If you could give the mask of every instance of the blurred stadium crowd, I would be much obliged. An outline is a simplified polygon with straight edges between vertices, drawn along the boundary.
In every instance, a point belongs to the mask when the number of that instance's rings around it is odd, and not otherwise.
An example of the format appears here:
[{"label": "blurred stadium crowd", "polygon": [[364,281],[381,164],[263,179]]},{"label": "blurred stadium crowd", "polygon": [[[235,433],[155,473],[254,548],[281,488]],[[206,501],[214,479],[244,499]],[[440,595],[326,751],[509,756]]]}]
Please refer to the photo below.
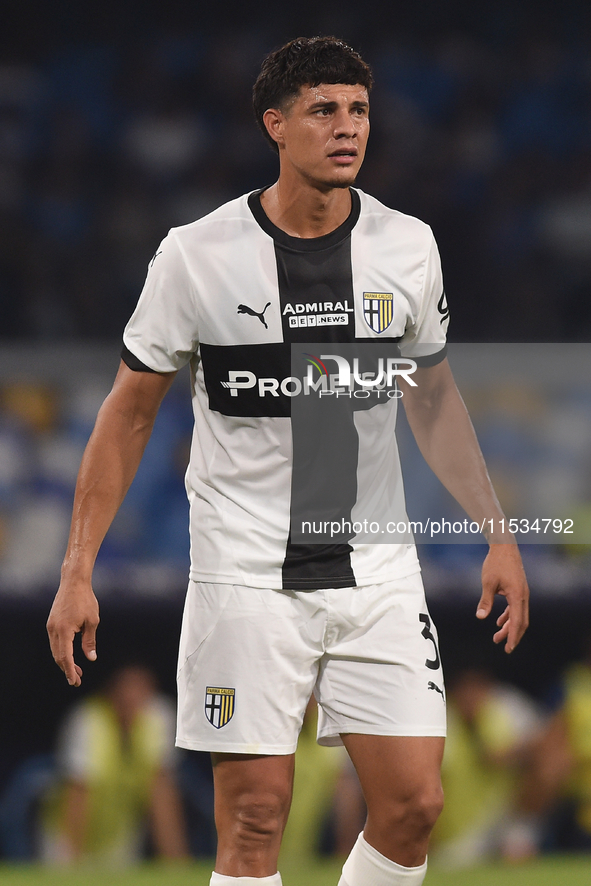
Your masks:
[{"label": "blurred stadium crowd", "polygon": [[[212,778],[208,754],[174,750],[174,704],[159,691],[152,671],[142,665],[127,665],[113,672],[100,690],[71,705],[60,725],[53,751],[30,756],[14,767],[0,792],[0,861],[42,861],[55,867],[83,863],[106,868],[122,868],[150,856],[179,861],[215,854],[215,839]],[[452,674],[448,684],[448,732],[442,770],[446,803],[433,835],[429,858],[439,867],[461,869],[494,859],[516,864],[546,852],[591,851],[591,637],[583,659],[569,666],[542,701],[509,684],[501,682],[485,669],[473,667]],[[324,748],[316,744],[316,705],[311,698],[298,744],[292,807],[282,846],[282,859],[303,866],[326,853],[346,858],[365,819],[365,805],[357,776],[343,748]]]},{"label": "blurred stadium crowd", "polygon": [[[123,34],[113,41],[75,39],[31,53],[15,50],[0,62],[0,336],[37,339],[118,337],[135,302],[147,262],[169,227],[196,219],[229,198],[274,181],[276,162],[253,123],[249,94],[261,57],[283,38],[280,15],[275,32],[261,19],[243,30],[231,25],[214,31],[162,28],[136,41]],[[591,279],[591,73],[583,21],[565,12],[543,17],[514,18],[503,3],[504,15],[482,12],[485,26],[473,31],[447,27],[421,34],[421,18],[396,30],[396,5],[391,11],[392,28],[380,28],[346,5],[340,17],[328,18],[325,26],[344,33],[366,56],[376,71],[370,150],[359,184],[389,205],[422,218],[433,226],[442,251],[456,341],[586,340],[591,332],[591,310],[587,295]]]},{"label": "blurred stadium crowd", "polygon": [[[76,366],[65,349],[41,350],[41,361],[58,369],[56,376],[40,380],[44,369],[32,367],[18,351],[12,354],[12,371],[24,373],[23,378],[4,378],[0,368],[0,597],[30,598],[56,586],[67,539],[75,484],[80,461],[99,408],[111,385],[118,358],[118,346],[87,351],[81,357],[87,366]],[[188,570],[188,505],[183,480],[191,437],[192,417],[187,377],[184,373],[164,402],[151,439],[135,481],[103,545],[95,575],[96,588],[104,594],[113,589],[161,594],[170,598],[184,589]],[[87,365],[93,353],[95,372]]]}]

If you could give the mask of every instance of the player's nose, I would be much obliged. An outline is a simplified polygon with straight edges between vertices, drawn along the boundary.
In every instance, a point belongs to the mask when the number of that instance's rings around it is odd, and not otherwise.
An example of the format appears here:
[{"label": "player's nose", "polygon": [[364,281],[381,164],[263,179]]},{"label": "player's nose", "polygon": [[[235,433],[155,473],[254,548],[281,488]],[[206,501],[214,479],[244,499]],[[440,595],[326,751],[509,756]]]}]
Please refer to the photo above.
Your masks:
[{"label": "player's nose", "polygon": [[349,138],[354,138],[357,134],[353,121],[347,110],[343,108],[335,114],[334,121],[334,136],[338,138],[348,137]]}]

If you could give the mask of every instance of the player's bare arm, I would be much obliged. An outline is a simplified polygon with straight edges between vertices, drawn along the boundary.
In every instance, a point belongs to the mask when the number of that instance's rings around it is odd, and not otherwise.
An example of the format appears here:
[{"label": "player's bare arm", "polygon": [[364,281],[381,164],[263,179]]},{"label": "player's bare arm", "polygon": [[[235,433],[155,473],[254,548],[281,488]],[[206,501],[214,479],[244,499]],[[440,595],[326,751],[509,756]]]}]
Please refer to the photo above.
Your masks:
[{"label": "player's bare arm", "polygon": [[[443,484],[474,521],[494,520],[492,525],[498,527],[504,516],[490,480],[482,454],[468,413],[454,381],[448,361],[444,360],[435,366],[418,369],[413,377],[417,384],[414,388],[401,379],[403,401],[410,426],[424,458]],[[513,652],[528,626],[528,607],[529,591],[519,551],[513,536],[489,532],[485,534],[490,547],[482,568],[482,595],[477,608],[477,617],[483,619],[490,614],[496,594],[507,598],[507,606],[497,621],[498,630],[493,639],[497,643],[505,642],[505,652]]]},{"label": "player's bare arm", "polygon": [[82,460],[76,487],[70,536],[61,574],[61,582],[48,619],[47,626],[52,653],[57,664],[63,671],[70,685],[80,686],[82,670],[73,660],[73,643],[76,633],[82,633],[82,648],[89,661],[96,659],[96,631],[99,621],[99,607],[92,588],[92,571],[100,545],[134,477],[150,435],[161,401],[172,383],[175,373],[164,374],[132,371],[122,362],[113,387],[103,404]]}]

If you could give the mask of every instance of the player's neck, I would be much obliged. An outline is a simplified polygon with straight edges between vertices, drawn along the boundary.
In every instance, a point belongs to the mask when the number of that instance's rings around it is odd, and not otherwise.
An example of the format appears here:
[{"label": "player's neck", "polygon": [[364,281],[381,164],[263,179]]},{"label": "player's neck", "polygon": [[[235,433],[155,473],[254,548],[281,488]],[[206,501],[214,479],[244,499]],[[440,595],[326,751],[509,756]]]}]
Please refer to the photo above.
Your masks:
[{"label": "player's neck", "polygon": [[275,225],[291,236],[303,238],[312,238],[322,236],[331,232],[340,226],[349,216],[351,209],[351,196],[348,188],[332,188],[328,190],[320,190],[310,184],[293,183],[287,182],[280,177],[277,183],[263,192],[261,196],[261,204],[266,214]]}]

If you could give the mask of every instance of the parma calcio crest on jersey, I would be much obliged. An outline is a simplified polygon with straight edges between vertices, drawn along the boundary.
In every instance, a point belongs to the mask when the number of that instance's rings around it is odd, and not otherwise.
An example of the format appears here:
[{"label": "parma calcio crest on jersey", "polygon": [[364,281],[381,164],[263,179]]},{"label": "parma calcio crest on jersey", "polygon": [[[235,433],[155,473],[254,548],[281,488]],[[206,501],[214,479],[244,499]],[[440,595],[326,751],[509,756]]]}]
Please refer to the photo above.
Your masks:
[{"label": "parma calcio crest on jersey", "polygon": [[215,728],[219,729],[226,725],[231,719],[234,713],[235,707],[235,689],[226,687],[213,687],[207,686],[205,696],[205,714],[207,719]]},{"label": "parma calcio crest on jersey", "polygon": [[393,293],[363,292],[363,307],[365,320],[373,331],[377,333],[381,333],[385,331],[393,320]]}]

